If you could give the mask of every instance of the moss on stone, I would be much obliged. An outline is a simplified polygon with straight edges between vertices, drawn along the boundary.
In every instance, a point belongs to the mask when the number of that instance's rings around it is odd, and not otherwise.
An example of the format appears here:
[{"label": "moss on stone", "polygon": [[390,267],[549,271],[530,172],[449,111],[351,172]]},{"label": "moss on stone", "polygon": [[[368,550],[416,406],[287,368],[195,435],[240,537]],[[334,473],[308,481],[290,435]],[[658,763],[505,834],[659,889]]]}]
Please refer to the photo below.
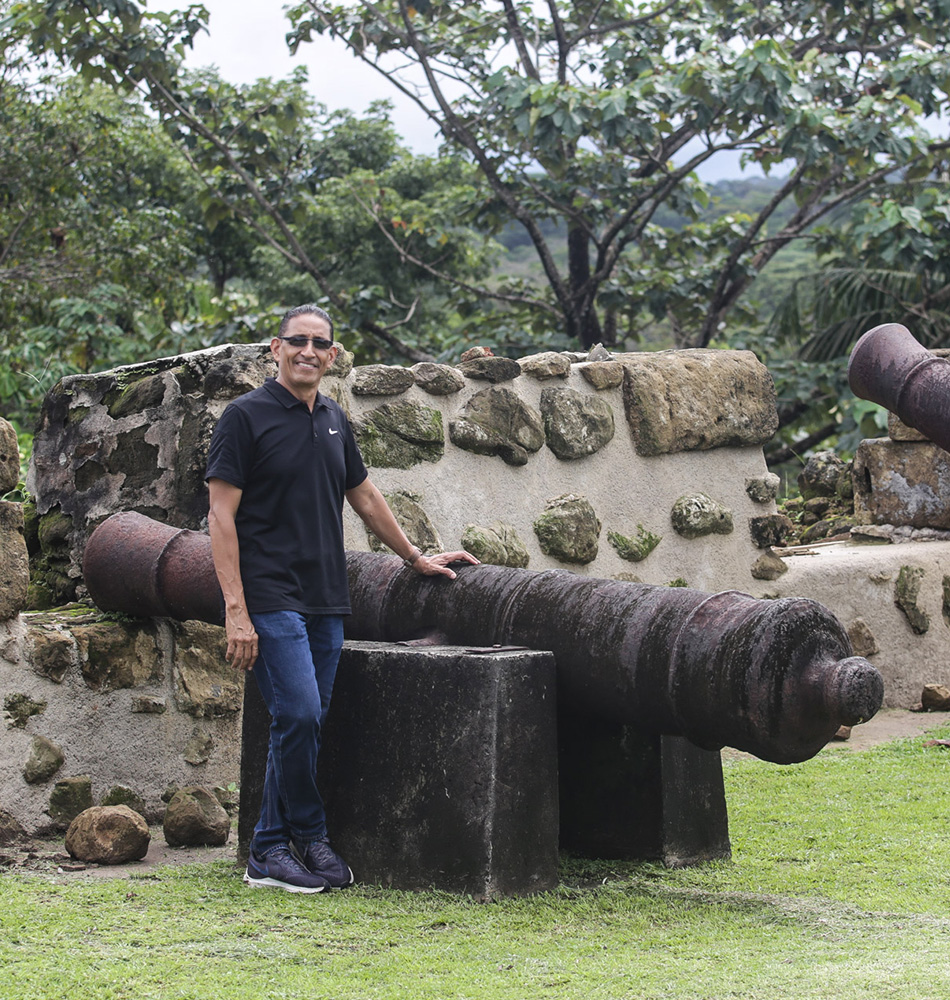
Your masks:
[{"label": "moss on stone", "polygon": [[12,728],[24,728],[29,718],[43,712],[47,706],[47,701],[37,701],[24,693],[13,693],[5,697],[3,704],[4,711],[8,717],[8,725]]},{"label": "moss on stone", "polygon": [[673,588],[688,588],[689,584],[685,579],[686,578],[678,577],[668,582],[667,586]]},{"label": "moss on stone", "polygon": [[621,558],[628,561],[639,562],[643,560],[655,549],[662,539],[661,535],[654,534],[645,528],[642,524],[638,524],[636,537],[632,538],[613,531],[608,531],[607,536],[609,542]]},{"label": "moss on stone", "polygon": [[904,614],[913,631],[920,636],[929,630],[930,624],[929,616],[918,607],[917,602],[921,585],[925,572],[923,568],[906,565],[901,567],[895,586],[894,603]]}]

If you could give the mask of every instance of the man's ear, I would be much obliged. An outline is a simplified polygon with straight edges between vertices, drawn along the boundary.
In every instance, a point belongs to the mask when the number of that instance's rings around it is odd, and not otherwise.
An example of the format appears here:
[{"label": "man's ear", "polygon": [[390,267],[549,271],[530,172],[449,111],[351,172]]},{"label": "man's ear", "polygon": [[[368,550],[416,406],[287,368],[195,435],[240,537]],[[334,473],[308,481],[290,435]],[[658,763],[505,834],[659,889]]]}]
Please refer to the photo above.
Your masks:
[{"label": "man's ear", "polygon": [[281,343],[280,338],[275,336],[271,339],[270,348],[272,356],[276,363],[279,359],[279,350]]}]

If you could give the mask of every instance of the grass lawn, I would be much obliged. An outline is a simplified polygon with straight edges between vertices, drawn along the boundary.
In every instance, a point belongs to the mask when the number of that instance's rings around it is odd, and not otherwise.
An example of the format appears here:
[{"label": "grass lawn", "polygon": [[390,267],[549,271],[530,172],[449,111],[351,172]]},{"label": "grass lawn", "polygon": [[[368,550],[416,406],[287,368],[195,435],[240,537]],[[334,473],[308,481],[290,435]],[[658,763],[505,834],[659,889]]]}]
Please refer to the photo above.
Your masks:
[{"label": "grass lawn", "polygon": [[808,1000],[948,1000],[950,994],[950,866],[947,861],[950,749],[926,748],[918,737],[859,752],[831,747],[809,763],[787,767],[740,759],[725,766],[734,860],[682,871],[642,864],[564,860],[560,889],[537,897],[484,904],[442,893],[405,893],[366,886],[310,897],[245,888],[229,863],[164,868],[128,879],[8,872],[0,875],[0,997],[4,1000],[146,1000],[150,998],[360,1000],[399,998],[675,1000]]}]

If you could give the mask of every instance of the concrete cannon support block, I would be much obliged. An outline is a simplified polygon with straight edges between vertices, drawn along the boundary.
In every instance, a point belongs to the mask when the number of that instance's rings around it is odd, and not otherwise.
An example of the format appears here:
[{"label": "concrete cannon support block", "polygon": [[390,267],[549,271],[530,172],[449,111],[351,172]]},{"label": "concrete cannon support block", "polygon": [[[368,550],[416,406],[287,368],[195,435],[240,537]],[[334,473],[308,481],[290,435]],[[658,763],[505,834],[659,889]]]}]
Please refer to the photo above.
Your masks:
[{"label": "concrete cannon support block", "polygon": [[641,732],[637,727],[590,716],[561,712],[558,719],[560,814],[560,847],[582,857],[658,860],[673,868],[731,857],[720,752],[700,749],[685,738]]},{"label": "concrete cannon support block", "polygon": [[[361,881],[405,889],[434,887],[488,898],[529,893],[551,888],[557,883],[558,823],[554,656],[548,653],[519,649],[467,649],[463,647],[410,647],[388,643],[347,642],[343,651],[321,754],[320,777],[333,844],[348,861]],[[238,851],[245,858],[258,814],[265,768],[269,718],[255,683],[246,684]]]}]

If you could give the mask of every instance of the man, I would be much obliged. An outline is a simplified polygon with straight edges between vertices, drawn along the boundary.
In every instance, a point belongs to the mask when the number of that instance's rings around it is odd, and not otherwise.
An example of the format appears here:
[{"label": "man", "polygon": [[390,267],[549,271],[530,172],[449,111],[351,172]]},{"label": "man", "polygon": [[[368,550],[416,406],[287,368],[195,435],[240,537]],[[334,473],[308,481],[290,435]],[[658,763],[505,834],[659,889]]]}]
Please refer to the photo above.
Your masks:
[{"label": "man", "polygon": [[245,883],[309,894],[353,883],[353,872],[328,843],[325,812],[316,781],[317,757],[343,638],[342,617],[350,611],[342,526],[342,505],[345,498],[374,534],[418,573],[456,578],[448,563],[478,560],[463,551],[425,557],[406,537],[378,489],[370,482],[350,426],[340,406],[318,392],[322,377],[336,356],[331,317],[316,305],[304,305],[288,311],[270,345],[278,376],[234,401],[226,409],[213,433],[206,472],[209,489],[209,526],[215,570],[225,599],[227,658],[235,668],[253,671],[272,720],[261,812],[251,843]]}]

